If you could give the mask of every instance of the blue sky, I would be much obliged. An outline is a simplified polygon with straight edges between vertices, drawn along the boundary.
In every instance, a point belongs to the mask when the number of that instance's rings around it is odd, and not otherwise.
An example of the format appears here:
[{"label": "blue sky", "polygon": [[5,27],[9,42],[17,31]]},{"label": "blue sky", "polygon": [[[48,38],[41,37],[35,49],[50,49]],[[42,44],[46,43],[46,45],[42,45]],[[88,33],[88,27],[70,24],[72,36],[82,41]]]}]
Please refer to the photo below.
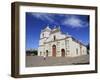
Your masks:
[{"label": "blue sky", "polygon": [[89,43],[89,15],[85,15],[69,14],[61,14],[45,13],[40,13],[26,12],[26,49],[32,48],[36,48],[34,49],[38,48],[39,41],[40,37],[40,33],[42,29],[46,28],[47,25],[49,25],[52,30],[54,27],[55,26],[60,26],[62,32],[64,33],[68,33],[68,34],[73,36],[75,38],[80,41],[84,44],[85,44],[85,45]]}]

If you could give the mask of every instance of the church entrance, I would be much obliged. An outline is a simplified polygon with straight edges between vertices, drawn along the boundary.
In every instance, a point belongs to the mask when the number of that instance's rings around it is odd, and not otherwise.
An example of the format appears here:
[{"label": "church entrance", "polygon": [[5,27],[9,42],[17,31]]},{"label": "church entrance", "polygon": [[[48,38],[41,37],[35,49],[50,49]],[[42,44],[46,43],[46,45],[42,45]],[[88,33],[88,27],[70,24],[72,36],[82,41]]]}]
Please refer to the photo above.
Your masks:
[{"label": "church entrance", "polygon": [[65,55],[65,50],[63,49],[61,49],[61,56],[64,57]]},{"label": "church entrance", "polygon": [[52,48],[52,56],[56,57],[56,45],[53,45]]},{"label": "church entrance", "polygon": [[48,56],[48,50],[46,50],[46,56]]}]

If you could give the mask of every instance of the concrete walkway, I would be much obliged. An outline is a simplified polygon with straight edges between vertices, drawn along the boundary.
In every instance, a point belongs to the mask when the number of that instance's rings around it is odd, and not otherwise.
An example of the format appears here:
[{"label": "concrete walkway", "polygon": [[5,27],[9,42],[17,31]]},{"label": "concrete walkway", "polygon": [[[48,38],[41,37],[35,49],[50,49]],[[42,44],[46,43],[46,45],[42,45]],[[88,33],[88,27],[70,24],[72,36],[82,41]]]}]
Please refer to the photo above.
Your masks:
[{"label": "concrete walkway", "polygon": [[26,67],[33,67],[46,66],[53,66],[66,65],[74,65],[85,64],[89,64],[89,55],[82,55],[84,56],[72,57],[46,57],[46,60],[43,60],[45,59],[41,56],[26,56]]}]

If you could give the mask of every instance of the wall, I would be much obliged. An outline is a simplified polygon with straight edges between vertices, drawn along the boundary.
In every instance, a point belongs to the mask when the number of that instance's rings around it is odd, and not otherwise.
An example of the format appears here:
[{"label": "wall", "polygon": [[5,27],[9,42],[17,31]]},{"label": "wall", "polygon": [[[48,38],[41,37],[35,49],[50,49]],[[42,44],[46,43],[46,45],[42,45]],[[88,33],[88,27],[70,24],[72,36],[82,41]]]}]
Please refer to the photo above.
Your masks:
[{"label": "wall", "polygon": [[[11,65],[10,67],[11,63],[10,65],[11,61],[10,62],[11,57],[11,2],[14,1],[15,1],[15,0],[1,0],[0,5],[0,55],[1,53],[0,58],[0,80],[17,80],[14,78],[10,77],[10,69]],[[19,80],[81,80],[79,79],[84,80],[100,80],[100,62],[97,63],[99,63],[98,65],[99,69],[99,73],[95,74],[86,74],[74,75],[60,76],[44,77],[32,78],[28,78],[16,79]],[[100,0],[16,0],[16,1],[27,1],[34,2],[49,3],[47,2],[51,3],[70,4],[86,5],[91,5],[89,6],[95,5],[99,7],[98,15],[99,13],[100,15]],[[99,24],[98,32],[100,35],[100,22]],[[100,61],[100,54],[98,54],[98,59],[99,57],[98,61]],[[99,40],[98,44],[100,44],[100,37],[97,39]],[[98,16],[98,20],[100,21],[100,16]],[[99,48],[100,46],[100,45],[98,46]],[[100,50],[99,51],[100,53]]]},{"label": "wall", "polygon": [[[81,49],[80,47],[80,43],[76,42],[75,40],[71,40],[71,41],[70,45],[71,43],[70,47],[71,55],[74,56],[86,55],[87,53],[87,51],[86,46],[81,45]],[[77,52],[76,50],[77,48]],[[84,53],[83,51],[84,49]],[[73,55],[73,53],[74,53],[74,54]]]}]

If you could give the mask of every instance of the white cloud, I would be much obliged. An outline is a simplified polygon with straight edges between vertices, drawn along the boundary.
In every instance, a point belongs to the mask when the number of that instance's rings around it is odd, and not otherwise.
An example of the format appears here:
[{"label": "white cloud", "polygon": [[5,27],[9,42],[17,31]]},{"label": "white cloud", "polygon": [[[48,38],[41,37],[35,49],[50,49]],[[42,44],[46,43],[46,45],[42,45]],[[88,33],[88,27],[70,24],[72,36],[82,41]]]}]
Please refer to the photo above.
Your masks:
[{"label": "white cloud", "polygon": [[88,26],[88,23],[87,22],[82,20],[79,18],[75,16],[70,16],[72,17],[68,17],[63,20],[62,24],[64,25],[68,25],[72,27],[73,28],[79,28],[80,26],[80,28]]},{"label": "white cloud", "polygon": [[46,21],[46,20],[50,22],[54,22],[54,18],[53,20],[54,16],[55,15],[50,14],[48,14],[42,13],[44,14],[40,13],[34,13],[36,14],[32,13],[33,16],[39,19]]},{"label": "white cloud", "polygon": [[[78,16],[70,15],[66,15],[62,14],[64,15],[59,15],[58,19],[59,19],[58,21],[57,18],[56,14],[40,13],[32,13],[32,17],[33,16],[41,20],[46,21],[50,23],[56,24],[56,25],[60,24],[58,25],[63,25],[67,26],[67,27],[71,26],[73,28],[82,28],[88,26],[88,22],[84,21],[80,18]],[[60,18],[61,18],[62,19],[60,19]],[[59,23],[58,24],[58,22],[59,22]],[[68,25],[69,25],[69,26],[68,26]]]}]

